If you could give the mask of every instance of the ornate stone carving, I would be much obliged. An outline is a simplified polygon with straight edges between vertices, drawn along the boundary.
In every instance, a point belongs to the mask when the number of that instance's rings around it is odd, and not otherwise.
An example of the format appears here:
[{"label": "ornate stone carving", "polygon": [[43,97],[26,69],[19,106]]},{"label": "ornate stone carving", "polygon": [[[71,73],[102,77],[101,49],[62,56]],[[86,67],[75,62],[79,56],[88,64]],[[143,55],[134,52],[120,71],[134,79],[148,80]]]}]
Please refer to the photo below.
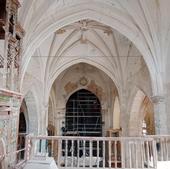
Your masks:
[{"label": "ornate stone carving", "polygon": [[21,23],[17,23],[16,26],[16,32],[20,37],[24,37],[25,35],[25,31],[21,25],[19,24]]},{"label": "ornate stone carving", "polygon": [[86,77],[82,77],[82,79],[81,77],[79,81],[80,85],[85,86],[88,84],[88,81]]}]

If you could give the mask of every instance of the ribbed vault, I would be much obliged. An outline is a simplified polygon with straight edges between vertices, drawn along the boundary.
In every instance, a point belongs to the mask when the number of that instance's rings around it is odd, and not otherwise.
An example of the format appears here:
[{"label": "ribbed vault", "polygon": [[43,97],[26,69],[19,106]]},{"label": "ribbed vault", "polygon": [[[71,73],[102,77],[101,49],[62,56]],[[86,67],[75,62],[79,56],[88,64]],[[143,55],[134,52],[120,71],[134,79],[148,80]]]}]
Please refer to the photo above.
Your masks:
[{"label": "ribbed vault", "polygon": [[[68,25],[73,25],[71,24],[85,19],[94,20],[115,29],[120,33],[132,41],[142,54],[147,65],[151,76],[152,86],[154,94],[163,93],[162,86],[162,76],[161,78],[162,65],[165,60],[167,56],[169,42],[170,41],[166,42],[167,36],[163,37],[160,41],[160,34],[164,33],[164,35],[168,35],[168,29],[161,29],[161,25],[165,25],[157,21],[158,19],[163,18],[162,21],[166,23],[170,22],[163,16],[167,15],[166,11],[168,5],[164,5],[162,1],[158,3],[155,1],[120,1],[114,0],[100,1],[88,1],[90,0],[84,1],[83,0],[77,1],[73,0],[73,1],[62,0],[56,1],[31,1],[27,2],[20,2],[23,6],[20,11],[20,19],[22,24],[26,30],[27,34],[24,43],[24,52],[22,72],[22,80],[26,71],[31,57],[34,53],[37,48],[57,30]],[[164,50],[160,50],[162,46],[165,46]],[[160,10],[155,10],[158,8]],[[157,76],[153,75],[157,74]]]}]

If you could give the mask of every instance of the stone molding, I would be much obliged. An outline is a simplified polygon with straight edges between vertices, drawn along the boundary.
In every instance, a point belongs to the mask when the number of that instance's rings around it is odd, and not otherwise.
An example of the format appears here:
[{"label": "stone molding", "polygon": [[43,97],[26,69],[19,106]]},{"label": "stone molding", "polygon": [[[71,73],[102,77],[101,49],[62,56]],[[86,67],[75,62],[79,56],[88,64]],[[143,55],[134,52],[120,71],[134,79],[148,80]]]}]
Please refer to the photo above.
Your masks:
[{"label": "stone molding", "polygon": [[165,102],[165,97],[160,95],[155,95],[157,96],[152,96],[151,99],[154,104],[156,104],[160,103]]}]

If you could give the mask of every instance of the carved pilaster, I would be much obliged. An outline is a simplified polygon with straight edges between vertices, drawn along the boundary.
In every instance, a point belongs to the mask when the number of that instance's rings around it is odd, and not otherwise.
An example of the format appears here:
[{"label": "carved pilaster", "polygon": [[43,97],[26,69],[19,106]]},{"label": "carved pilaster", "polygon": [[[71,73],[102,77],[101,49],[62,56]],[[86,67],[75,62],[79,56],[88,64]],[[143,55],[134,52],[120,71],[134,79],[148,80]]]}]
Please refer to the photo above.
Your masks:
[{"label": "carved pilaster", "polygon": [[20,64],[21,56],[22,40],[25,34],[25,32],[21,26],[17,21],[17,17],[18,9],[20,6],[20,4],[18,0],[6,0],[6,17],[4,29],[5,31],[5,40],[3,61],[0,62],[4,64],[3,66],[0,66],[4,68],[3,75],[3,88],[6,88],[10,90],[19,91],[19,76]]},{"label": "carved pilaster", "polygon": [[[19,116],[20,105],[22,97],[21,94],[14,92],[6,90],[0,90],[0,138],[4,138],[3,139],[5,143],[6,153],[8,153],[10,155],[9,153],[16,151],[17,145],[18,130]],[[11,153],[9,165],[10,163],[11,165],[14,161],[15,163],[15,155]]]}]

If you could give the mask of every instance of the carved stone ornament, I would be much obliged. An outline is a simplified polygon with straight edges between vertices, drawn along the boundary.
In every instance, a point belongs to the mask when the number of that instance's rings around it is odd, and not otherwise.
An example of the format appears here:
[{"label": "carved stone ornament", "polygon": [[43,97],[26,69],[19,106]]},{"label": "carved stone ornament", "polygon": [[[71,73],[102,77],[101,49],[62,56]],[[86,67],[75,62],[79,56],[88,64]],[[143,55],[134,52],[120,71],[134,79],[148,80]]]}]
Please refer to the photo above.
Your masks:
[{"label": "carved stone ornament", "polygon": [[81,77],[79,81],[80,85],[85,86],[88,84],[88,81],[86,77],[82,77],[82,79]]}]

